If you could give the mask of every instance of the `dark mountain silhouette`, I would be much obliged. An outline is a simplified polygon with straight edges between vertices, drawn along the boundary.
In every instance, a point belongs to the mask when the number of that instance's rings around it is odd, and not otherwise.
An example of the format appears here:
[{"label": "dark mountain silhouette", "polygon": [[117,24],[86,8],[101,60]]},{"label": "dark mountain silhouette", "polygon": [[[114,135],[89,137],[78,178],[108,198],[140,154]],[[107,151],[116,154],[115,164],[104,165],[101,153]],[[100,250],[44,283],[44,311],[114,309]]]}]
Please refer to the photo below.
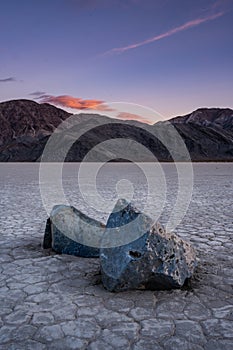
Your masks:
[{"label": "dark mountain silhouette", "polygon": [[233,110],[232,110],[228,108],[201,108],[189,114],[184,116],[179,116],[168,120],[172,123],[176,125],[179,124],[193,124],[208,127],[218,128],[226,130],[233,132]]},{"label": "dark mountain silhouette", "polygon": [[49,104],[39,104],[30,100],[13,100],[0,103],[0,161],[36,161],[40,156],[43,150],[45,144],[48,138],[58,125],[64,120],[68,118],[70,114],[61,109],[55,107]]},{"label": "dark mountain silhouette", "polygon": [[[186,145],[192,161],[233,161],[233,110],[216,108],[201,108],[187,115],[178,117],[151,125],[144,124],[136,121],[123,121],[96,114],[86,114],[82,113],[75,117],[75,124],[69,121],[69,131],[61,131],[53,135],[53,148],[48,156],[42,156],[45,145],[53,132],[60,123],[72,115],[49,104],[41,104],[28,100],[14,100],[0,103],[0,161],[5,162],[27,161],[32,162],[41,160],[46,161],[61,161],[61,154],[68,142],[72,145],[64,160],[68,161],[82,161],[85,156],[93,147],[98,146],[89,157],[89,161],[128,160],[128,149],[133,155],[133,161],[154,161],[154,156],[161,161],[170,161],[174,160],[187,162],[188,158],[182,146],[183,141]],[[117,152],[114,143],[102,143],[102,142],[119,138],[124,139],[118,145]],[[77,140],[77,135],[81,132],[82,136]],[[181,138],[177,137],[176,129]]]},{"label": "dark mountain silhouette", "polygon": [[216,160],[221,161],[233,161],[233,110],[226,108],[223,109],[219,108],[200,108],[190,114],[173,118],[169,121],[177,130],[184,140],[193,160],[208,161],[212,161]]}]

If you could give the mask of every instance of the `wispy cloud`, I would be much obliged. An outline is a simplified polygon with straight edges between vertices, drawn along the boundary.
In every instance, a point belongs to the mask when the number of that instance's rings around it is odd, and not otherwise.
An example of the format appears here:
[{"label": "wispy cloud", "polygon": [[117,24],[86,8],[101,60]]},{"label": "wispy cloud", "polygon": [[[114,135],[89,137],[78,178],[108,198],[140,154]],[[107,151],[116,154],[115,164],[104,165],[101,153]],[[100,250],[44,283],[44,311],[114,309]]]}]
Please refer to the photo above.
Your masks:
[{"label": "wispy cloud", "polygon": [[117,115],[118,120],[119,119],[126,120],[134,120],[145,123],[149,124],[153,124],[153,122],[145,117],[135,114],[126,112],[122,112]]},{"label": "wispy cloud", "polygon": [[46,92],[38,91],[36,91],[29,94],[31,96],[38,97],[42,96],[46,94]]},{"label": "wispy cloud", "polygon": [[108,111],[112,111],[112,109],[107,106],[104,102],[104,101],[92,99],[84,99],[70,96],[66,95],[57,96],[47,95],[43,95],[36,98],[42,103],[50,103],[55,105],[73,109],[82,110],[86,110],[91,109],[89,110]]},{"label": "wispy cloud", "polygon": [[215,19],[224,15],[225,13],[226,12],[222,11],[215,14],[212,14],[205,17],[195,19],[187,22],[180,26],[174,28],[168,31],[140,42],[134,43],[127,46],[122,47],[114,48],[104,53],[104,55],[113,54],[118,54],[123,53],[129,50],[133,49],[152,43],[163,39],[167,37],[169,37],[175,34],[186,30],[197,26],[201,24]]},{"label": "wispy cloud", "polygon": [[0,79],[0,83],[15,82],[16,80],[16,79],[12,77],[10,77],[6,78]]}]

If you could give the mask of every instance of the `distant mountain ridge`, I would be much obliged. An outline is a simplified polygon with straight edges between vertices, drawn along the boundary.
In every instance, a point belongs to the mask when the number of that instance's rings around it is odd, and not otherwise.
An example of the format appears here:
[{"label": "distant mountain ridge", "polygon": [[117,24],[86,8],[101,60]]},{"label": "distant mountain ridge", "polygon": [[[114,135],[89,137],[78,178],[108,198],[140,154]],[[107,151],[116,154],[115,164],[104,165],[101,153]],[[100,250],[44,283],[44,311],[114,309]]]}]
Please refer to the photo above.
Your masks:
[{"label": "distant mountain ridge", "polygon": [[0,145],[23,136],[29,136],[36,137],[44,135],[50,135],[59,124],[70,116],[70,114],[61,109],[55,107],[49,104],[39,104],[33,101],[29,100],[13,100],[0,103]]},{"label": "distant mountain ridge", "polygon": [[173,118],[169,120],[172,124],[189,124],[191,123],[209,127],[218,127],[227,130],[233,131],[233,110],[232,110],[228,108],[200,108],[195,111],[189,114],[184,116],[180,116]]},{"label": "distant mountain ridge", "polygon": [[[120,137],[129,140],[129,147],[134,147],[132,142],[136,141],[148,149],[161,161],[172,161],[172,156],[158,139],[159,134],[165,138],[172,149],[176,150],[175,140],[173,140],[172,128],[176,129],[186,145],[192,161],[233,161],[233,110],[226,108],[200,108],[195,111],[184,116],[180,116],[151,125],[144,124],[136,121],[125,121],[113,119],[106,116],[95,114],[79,114],[77,118],[77,125],[69,130],[69,136],[75,143],[67,154],[66,161],[81,161],[90,149],[104,141]],[[72,115],[67,112],[49,104],[39,104],[30,100],[13,100],[0,103],[0,162],[28,161],[32,162],[40,160],[45,146],[50,136],[59,124]],[[112,147],[106,149],[103,145],[94,155],[92,161],[103,161],[109,157],[116,158],[116,153]],[[62,134],[58,134],[53,157],[49,161],[56,161],[59,157],[60,150],[64,147]],[[139,155],[135,150],[135,161],[153,161],[143,150]],[[75,135],[75,130],[81,130],[88,125],[91,130],[85,134],[76,142]],[[183,161],[183,156],[177,148],[176,160]],[[124,150],[122,144],[122,155]]]}]

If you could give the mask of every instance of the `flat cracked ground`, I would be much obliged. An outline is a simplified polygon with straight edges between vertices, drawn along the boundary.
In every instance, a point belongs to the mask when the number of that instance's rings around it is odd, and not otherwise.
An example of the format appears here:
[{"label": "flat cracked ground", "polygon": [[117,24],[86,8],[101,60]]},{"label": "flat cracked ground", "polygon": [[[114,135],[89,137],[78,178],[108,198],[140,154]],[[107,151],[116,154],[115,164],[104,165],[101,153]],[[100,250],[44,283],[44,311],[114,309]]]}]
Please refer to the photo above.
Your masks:
[{"label": "flat cracked ground", "polygon": [[173,350],[179,349],[186,350],[233,350],[233,344],[233,213],[233,164],[194,164],[195,180],[192,201],[186,215],[176,231],[178,235],[191,241],[196,249],[199,260],[199,266],[190,284],[181,290],[165,291],[133,291],[114,294],[106,291],[101,284],[98,259],[88,259],[56,254],[42,249],[41,244],[47,215],[41,203],[37,175],[39,166],[27,165],[1,164],[0,197],[1,216],[0,229],[0,349],[31,349],[35,350],[50,349],[80,349],[97,350],[110,349],[156,350],[160,349]]}]

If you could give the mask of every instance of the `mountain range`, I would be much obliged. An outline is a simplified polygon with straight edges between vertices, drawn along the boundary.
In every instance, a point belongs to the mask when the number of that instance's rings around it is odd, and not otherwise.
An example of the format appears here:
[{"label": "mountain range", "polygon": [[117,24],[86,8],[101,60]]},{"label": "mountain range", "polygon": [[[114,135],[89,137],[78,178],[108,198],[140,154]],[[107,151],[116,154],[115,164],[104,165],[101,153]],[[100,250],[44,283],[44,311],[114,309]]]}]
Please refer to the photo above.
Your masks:
[{"label": "mountain range", "polygon": [[[233,161],[233,110],[226,108],[201,108],[185,116],[178,116],[167,121],[161,121],[153,125],[149,125],[136,121],[125,121],[117,119],[113,119],[103,115],[81,113],[75,117],[75,123],[71,123],[68,119],[72,114],[47,103],[39,104],[30,100],[13,100],[0,103],[0,162],[7,162],[61,161],[60,155],[66,147],[67,141],[72,145],[66,156],[64,161],[82,161],[91,149],[88,161],[104,161],[113,160],[129,161],[128,154],[132,155],[133,161],[154,161],[155,157],[160,161],[186,161],[189,154],[192,161]],[[42,156],[46,144],[52,134],[53,134],[53,150],[49,155]],[[62,130],[58,133],[52,133],[64,120],[68,120],[68,131]],[[117,143],[117,150],[115,143],[108,140],[116,140],[120,138],[124,140]],[[183,143],[187,146],[188,153],[184,150]],[[82,135],[77,141],[77,133]]]}]

